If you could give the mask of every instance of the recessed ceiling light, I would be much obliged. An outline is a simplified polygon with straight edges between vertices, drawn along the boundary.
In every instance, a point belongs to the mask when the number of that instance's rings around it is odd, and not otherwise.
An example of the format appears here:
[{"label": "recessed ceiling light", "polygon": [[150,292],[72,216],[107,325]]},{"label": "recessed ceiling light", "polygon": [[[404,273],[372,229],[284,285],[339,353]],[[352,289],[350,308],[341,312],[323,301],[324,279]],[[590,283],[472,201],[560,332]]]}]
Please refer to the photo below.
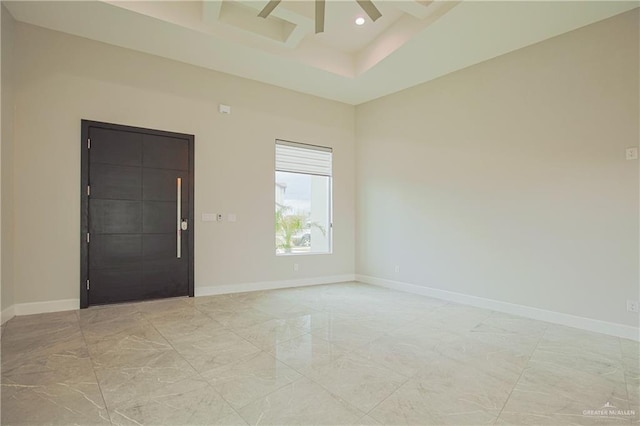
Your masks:
[{"label": "recessed ceiling light", "polygon": [[355,24],[359,26],[361,26],[365,23],[365,19],[362,17],[357,17],[355,21]]}]

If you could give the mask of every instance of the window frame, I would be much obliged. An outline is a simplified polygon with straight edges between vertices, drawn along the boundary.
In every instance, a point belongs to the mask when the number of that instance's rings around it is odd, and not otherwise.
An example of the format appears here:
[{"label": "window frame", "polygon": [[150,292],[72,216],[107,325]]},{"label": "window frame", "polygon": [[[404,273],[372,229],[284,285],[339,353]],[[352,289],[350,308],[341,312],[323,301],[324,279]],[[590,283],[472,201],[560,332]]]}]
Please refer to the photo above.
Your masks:
[{"label": "window frame", "polygon": [[[329,255],[333,254],[333,169],[333,147],[296,142],[282,139],[276,139],[274,146],[274,188],[276,184],[275,177],[277,172],[290,173],[295,173],[310,176],[322,176],[328,178],[327,203],[328,224],[327,231],[328,247],[327,251],[315,252],[300,252],[296,253],[290,252],[278,253],[276,246],[275,256],[298,256],[321,255]],[[277,145],[289,146],[316,151],[328,152],[331,157],[331,172],[329,175],[313,173],[305,173],[286,170],[279,170],[277,163]],[[274,206],[277,207],[277,202],[274,196]],[[275,218],[275,209],[274,211],[274,220]]]}]

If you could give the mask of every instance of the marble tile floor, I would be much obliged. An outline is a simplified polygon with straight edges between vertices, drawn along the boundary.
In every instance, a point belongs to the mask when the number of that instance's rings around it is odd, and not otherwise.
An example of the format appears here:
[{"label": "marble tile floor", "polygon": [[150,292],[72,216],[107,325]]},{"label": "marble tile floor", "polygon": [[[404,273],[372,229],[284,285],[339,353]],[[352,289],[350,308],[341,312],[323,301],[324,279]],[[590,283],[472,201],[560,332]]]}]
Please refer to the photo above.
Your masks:
[{"label": "marble tile floor", "polygon": [[546,424],[550,425],[639,424],[640,388],[639,343],[618,338],[357,283],[337,284],[218,296],[164,300],[13,318],[1,328],[1,424],[228,425],[335,425]]}]

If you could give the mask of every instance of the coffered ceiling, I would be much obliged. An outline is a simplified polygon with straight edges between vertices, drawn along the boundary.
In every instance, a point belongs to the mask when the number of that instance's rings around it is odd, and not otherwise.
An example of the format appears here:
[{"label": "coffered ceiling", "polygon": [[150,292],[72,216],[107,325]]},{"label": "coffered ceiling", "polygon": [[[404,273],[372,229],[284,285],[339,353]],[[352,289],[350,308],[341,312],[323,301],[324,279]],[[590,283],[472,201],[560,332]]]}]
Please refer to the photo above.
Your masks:
[{"label": "coffered ceiling", "polygon": [[[351,104],[357,104],[425,82],[460,69],[638,7],[638,2],[596,1],[512,1],[372,0],[383,16],[373,23],[354,0],[326,0],[325,33],[314,34],[314,0],[283,0],[265,20],[257,16],[268,0],[214,0],[208,1],[25,1],[3,2],[16,20],[204,67]],[[359,27],[353,22],[360,16],[365,18],[365,24]]]}]

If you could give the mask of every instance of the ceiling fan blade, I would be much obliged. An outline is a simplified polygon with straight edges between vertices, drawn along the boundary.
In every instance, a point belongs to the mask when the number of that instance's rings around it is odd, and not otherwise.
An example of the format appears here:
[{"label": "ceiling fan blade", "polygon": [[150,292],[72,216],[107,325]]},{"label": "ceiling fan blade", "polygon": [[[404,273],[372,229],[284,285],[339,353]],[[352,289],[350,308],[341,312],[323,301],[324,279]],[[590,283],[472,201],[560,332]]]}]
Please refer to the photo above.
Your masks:
[{"label": "ceiling fan blade", "polygon": [[325,12],[325,0],[315,0],[315,32],[316,34],[324,32]]},{"label": "ceiling fan blade", "polygon": [[359,5],[371,19],[373,21],[375,21],[383,15],[380,12],[372,2],[371,0],[356,0]]},{"label": "ceiling fan blade", "polygon": [[282,0],[270,0],[269,2],[258,15],[260,17],[264,18],[268,17],[281,1]]}]

